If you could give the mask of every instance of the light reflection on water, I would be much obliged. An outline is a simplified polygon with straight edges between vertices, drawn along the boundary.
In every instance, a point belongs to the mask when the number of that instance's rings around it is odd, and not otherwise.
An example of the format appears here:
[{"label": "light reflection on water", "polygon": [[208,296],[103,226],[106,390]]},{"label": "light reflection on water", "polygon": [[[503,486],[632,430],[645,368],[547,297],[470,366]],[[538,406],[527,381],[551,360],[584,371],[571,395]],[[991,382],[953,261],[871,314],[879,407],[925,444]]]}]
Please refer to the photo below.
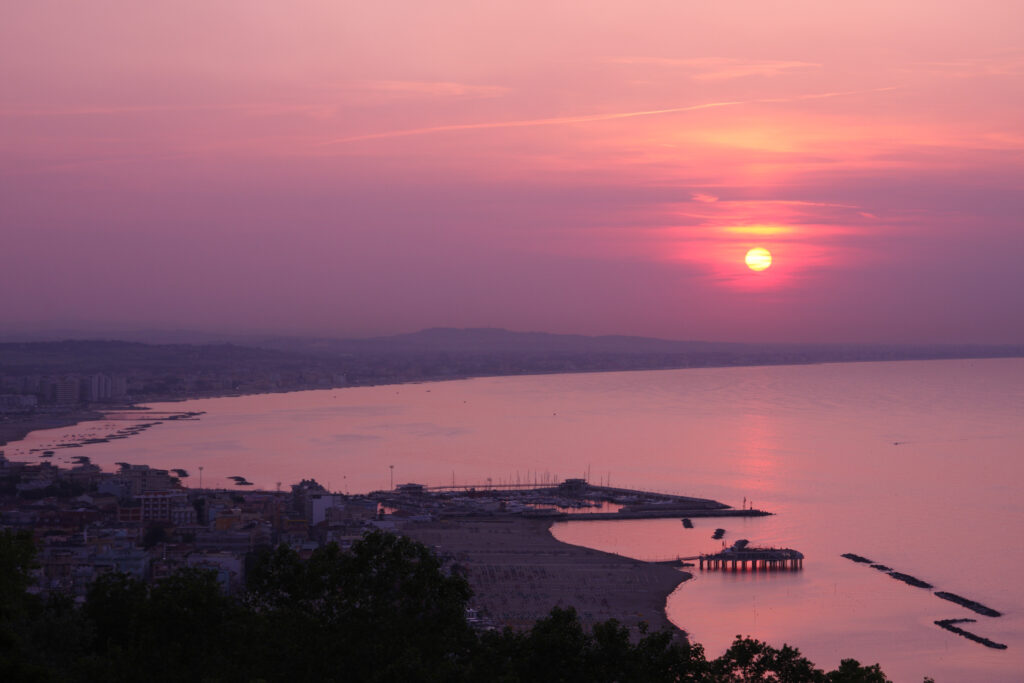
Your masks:
[{"label": "light reflection on water", "polygon": [[[842,655],[880,664],[898,680],[918,681],[926,674],[950,681],[1016,681],[1024,668],[1024,590],[1018,577],[1024,558],[1024,500],[1019,493],[1024,435],[1024,359],[766,367],[501,378],[200,400],[157,406],[158,410],[208,410],[201,420],[162,424],[131,438],[58,451],[58,459],[81,454],[110,469],[119,461],[187,469],[194,484],[202,464],[205,485],[229,485],[228,476],[241,475],[264,489],[312,476],[336,490],[365,491],[389,487],[392,464],[396,484],[413,481],[432,485],[551,480],[590,474],[612,484],[714,498],[738,507],[744,500],[777,513],[774,517],[723,521],[694,519],[694,530],[684,530],[678,520],[568,523],[553,530],[561,539],[647,559],[662,559],[721,548],[709,535],[716,526],[727,528],[726,542],[746,537],[755,544],[794,547],[807,555],[803,572],[773,576],[704,573],[671,596],[669,616],[716,655],[738,633],[794,644],[820,665],[834,667]],[[969,625],[975,632],[1011,646],[1006,652],[992,651],[934,627],[933,620],[974,614],[838,556],[845,551],[858,553],[1005,612],[1006,616]],[[55,440],[53,429],[6,448],[8,455]]]}]

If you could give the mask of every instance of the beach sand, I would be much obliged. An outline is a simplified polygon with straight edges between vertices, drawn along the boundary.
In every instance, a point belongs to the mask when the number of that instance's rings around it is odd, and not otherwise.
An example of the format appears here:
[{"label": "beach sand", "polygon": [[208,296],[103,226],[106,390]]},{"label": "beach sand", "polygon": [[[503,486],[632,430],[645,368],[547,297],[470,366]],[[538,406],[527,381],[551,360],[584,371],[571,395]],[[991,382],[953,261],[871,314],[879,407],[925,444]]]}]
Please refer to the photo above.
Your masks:
[{"label": "beach sand", "polygon": [[665,614],[666,599],[690,574],[668,566],[650,563],[559,542],[549,533],[550,521],[503,517],[430,522],[411,522],[400,528],[402,533],[433,548],[442,555],[449,554],[465,569],[474,594],[471,603],[501,627],[527,628],[555,607],[575,607],[586,629],[597,622],[613,618],[630,627],[635,637],[638,624],[643,620],[654,630],[665,627],[675,629]]},{"label": "beach sand", "polygon": [[82,410],[63,413],[41,413],[28,416],[13,416],[4,421],[0,421],[0,447],[23,439],[30,433],[34,431],[52,429],[74,425],[82,422],[102,419],[104,414],[97,411]]}]

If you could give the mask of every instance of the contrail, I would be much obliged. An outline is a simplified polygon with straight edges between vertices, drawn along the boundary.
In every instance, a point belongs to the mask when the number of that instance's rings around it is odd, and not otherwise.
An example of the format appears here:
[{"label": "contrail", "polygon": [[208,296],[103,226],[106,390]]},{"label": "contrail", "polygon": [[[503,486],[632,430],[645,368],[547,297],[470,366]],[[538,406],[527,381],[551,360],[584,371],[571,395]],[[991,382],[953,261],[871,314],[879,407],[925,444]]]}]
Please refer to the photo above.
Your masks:
[{"label": "contrail", "polygon": [[803,95],[787,98],[766,98],[760,99],[717,102],[661,109],[637,111],[509,121],[456,124],[390,131],[339,138],[324,142],[319,146],[329,146],[362,141],[412,136],[455,131],[561,125],[660,115],[750,104],[791,102],[810,99],[821,99],[873,92],[895,90],[895,86],[870,90],[833,92]]},{"label": "contrail", "polygon": [[731,106],[744,103],[739,101],[711,103],[666,109],[561,117],[538,119],[448,125],[392,131],[341,138],[321,143],[325,146],[367,140],[401,137],[452,131],[542,126],[578,123],[657,115],[703,109]]}]

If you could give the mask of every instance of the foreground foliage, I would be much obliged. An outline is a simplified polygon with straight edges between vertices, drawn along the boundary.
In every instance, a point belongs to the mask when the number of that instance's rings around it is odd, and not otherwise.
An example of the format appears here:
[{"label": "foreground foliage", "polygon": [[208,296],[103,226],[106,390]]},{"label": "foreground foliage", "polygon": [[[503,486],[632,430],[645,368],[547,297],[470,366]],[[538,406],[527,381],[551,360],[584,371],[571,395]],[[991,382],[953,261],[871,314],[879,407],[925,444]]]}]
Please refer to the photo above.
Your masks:
[{"label": "foreground foliage", "polygon": [[573,609],[555,609],[527,631],[474,632],[464,617],[470,590],[463,577],[445,575],[437,558],[425,546],[404,538],[377,532],[368,534],[345,553],[332,544],[316,551],[307,561],[285,547],[255,556],[249,570],[247,592],[240,600],[223,595],[212,573],[186,569],[152,586],[121,574],[108,574],[94,582],[81,608],[64,598],[42,599],[28,592],[34,550],[29,535],[0,532],[0,680],[11,681],[480,681],[518,682],[673,681],[692,683],[775,681],[781,683],[888,683],[878,666],[865,667],[853,660],[844,660],[839,668],[826,674],[788,645],[778,649],[751,638],[740,638],[718,659],[706,661],[702,647],[677,638],[669,631],[642,633],[637,640],[615,619],[600,623],[587,632]]}]

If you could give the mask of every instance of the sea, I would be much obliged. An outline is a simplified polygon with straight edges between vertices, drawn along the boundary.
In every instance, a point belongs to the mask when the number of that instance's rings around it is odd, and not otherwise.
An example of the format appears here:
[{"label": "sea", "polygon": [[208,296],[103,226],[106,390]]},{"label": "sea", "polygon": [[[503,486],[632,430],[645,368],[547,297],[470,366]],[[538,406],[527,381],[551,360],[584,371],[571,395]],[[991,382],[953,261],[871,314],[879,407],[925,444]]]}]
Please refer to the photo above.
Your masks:
[{"label": "sea", "polygon": [[[1024,358],[795,365],[504,377],[205,399],[149,406],[154,417],[162,411],[204,411],[200,418],[164,421],[130,438],[55,451],[58,463],[82,454],[107,469],[121,462],[187,470],[186,485],[235,488],[234,475],[271,491],[311,477],[336,492],[367,492],[409,482],[431,485],[476,485],[557,481],[586,476],[591,482],[717,499],[734,507],[751,506],[775,513],[761,518],[697,519],[689,530],[678,519],[563,522],[551,530],[562,541],[647,560],[690,557],[745,538],[751,545],[794,548],[806,555],[802,572],[694,572],[668,599],[667,615],[715,658],[739,635],[795,646],[820,667],[835,668],[843,657],[880,665],[894,681],[1023,681],[1024,669]],[[101,421],[34,433],[4,448],[9,459],[38,459],[36,449],[103,435],[127,425],[122,421]],[[982,616],[840,555],[854,553],[1000,611],[1000,618]],[[997,651],[937,627],[935,620],[977,619],[958,626],[1009,647]],[[727,530],[722,541],[710,538],[717,527]]]}]

